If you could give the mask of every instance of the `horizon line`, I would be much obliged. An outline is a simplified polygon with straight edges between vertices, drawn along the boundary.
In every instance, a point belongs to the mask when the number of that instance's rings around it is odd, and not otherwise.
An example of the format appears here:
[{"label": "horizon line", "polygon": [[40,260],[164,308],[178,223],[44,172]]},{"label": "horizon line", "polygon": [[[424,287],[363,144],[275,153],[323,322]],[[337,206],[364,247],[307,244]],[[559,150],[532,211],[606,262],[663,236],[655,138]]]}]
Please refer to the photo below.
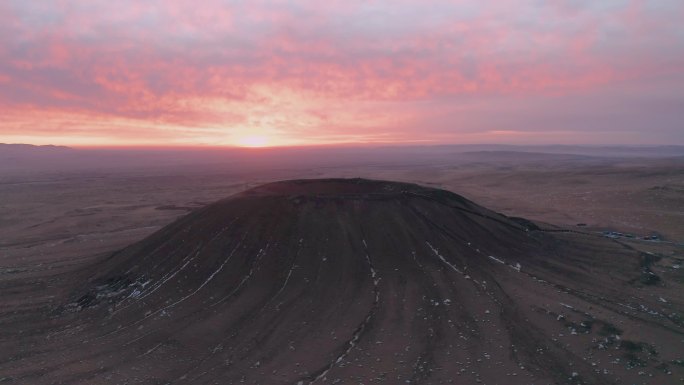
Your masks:
[{"label": "horizon line", "polygon": [[250,150],[255,151],[277,149],[304,149],[327,148],[399,148],[418,147],[425,148],[448,147],[467,147],[486,146],[517,147],[575,147],[598,148],[607,147],[632,148],[684,147],[684,144],[659,143],[647,144],[613,143],[546,143],[542,144],[536,143],[525,144],[515,143],[439,143],[432,143],[418,142],[414,143],[400,142],[375,142],[371,143],[365,142],[328,143],[285,145],[243,146],[227,144],[223,145],[201,144],[184,145],[180,144],[112,144],[108,145],[70,144],[55,144],[11,143],[0,142],[0,145],[22,145],[38,147],[51,147],[88,150],[107,149],[115,150],[132,149],[171,150],[192,150],[196,149],[229,150]]}]

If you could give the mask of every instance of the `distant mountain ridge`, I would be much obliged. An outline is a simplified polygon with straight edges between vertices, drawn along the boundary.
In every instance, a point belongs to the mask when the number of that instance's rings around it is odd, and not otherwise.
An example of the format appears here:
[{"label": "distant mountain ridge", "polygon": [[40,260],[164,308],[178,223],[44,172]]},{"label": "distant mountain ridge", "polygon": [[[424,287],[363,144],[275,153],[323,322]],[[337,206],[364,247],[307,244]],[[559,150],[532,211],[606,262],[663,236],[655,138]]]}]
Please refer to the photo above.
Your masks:
[{"label": "distant mountain ridge", "polygon": [[282,147],[258,149],[249,149],[232,147],[160,148],[74,148],[65,146],[18,144],[0,144],[0,173],[7,175],[11,173],[24,175],[28,172],[81,172],[89,170],[137,170],[141,167],[163,169],[181,167],[229,167],[239,165],[243,169],[269,169],[275,165],[281,167],[306,168],[313,164],[329,167],[400,163],[405,165],[458,164],[503,163],[550,164],[554,162],[579,162],[583,164],[631,160],[639,162],[643,159],[667,159],[678,162],[684,159],[684,146],[638,146],[630,147],[608,146],[578,146],[554,145],[550,146],[488,145],[361,146]]},{"label": "distant mountain ridge", "polygon": [[30,153],[45,152],[51,153],[60,152],[71,151],[74,149],[66,146],[50,145],[38,145],[15,143],[0,143],[0,154],[6,155],[7,154],[15,155],[16,154]]}]

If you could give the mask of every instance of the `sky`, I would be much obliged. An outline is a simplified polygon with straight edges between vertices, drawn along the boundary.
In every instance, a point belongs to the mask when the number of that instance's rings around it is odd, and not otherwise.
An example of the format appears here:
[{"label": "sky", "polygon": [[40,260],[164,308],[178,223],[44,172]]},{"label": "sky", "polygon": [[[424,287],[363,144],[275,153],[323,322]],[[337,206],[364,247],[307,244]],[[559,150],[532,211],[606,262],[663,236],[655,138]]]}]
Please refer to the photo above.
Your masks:
[{"label": "sky", "polygon": [[301,1],[57,0],[45,1],[3,0],[0,4],[0,142],[84,146],[154,145],[159,146],[276,146],[332,144],[408,144],[491,143],[524,144],[684,144],[684,0],[552,0],[355,1],[351,0]]}]

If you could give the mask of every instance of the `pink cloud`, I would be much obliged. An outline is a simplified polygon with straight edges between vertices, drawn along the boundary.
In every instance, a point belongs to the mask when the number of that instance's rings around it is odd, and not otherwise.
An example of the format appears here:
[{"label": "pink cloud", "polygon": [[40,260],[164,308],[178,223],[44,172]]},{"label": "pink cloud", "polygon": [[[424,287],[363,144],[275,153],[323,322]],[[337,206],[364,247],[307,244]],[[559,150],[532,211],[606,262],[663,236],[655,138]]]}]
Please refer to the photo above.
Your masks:
[{"label": "pink cloud", "polygon": [[[482,116],[466,109],[461,121],[445,134],[442,128],[450,122],[437,122],[424,112],[423,104],[441,106],[433,114],[446,117],[459,110],[449,103],[507,99],[512,104],[525,106],[527,117],[546,113],[532,108],[540,97],[580,98],[601,94],[622,84],[646,84],[656,79],[664,85],[657,99],[680,97],[673,82],[680,82],[684,63],[684,29],[676,16],[683,5],[644,1],[620,2],[561,1],[544,4],[534,1],[502,1],[493,3],[436,1],[429,3],[404,0],[388,5],[364,2],[335,1],[306,4],[260,1],[230,5],[217,1],[86,2],[30,3],[16,1],[0,3],[0,113],[14,118],[0,123],[0,134],[45,135],[46,130],[72,136],[67,126],[90,127],[94,136],[126,141],[117,131],[116,125],[139,125],[139,133],[124,131],[132,143],[148,138],[202,142],[214,133],[230,136],[230,132],[263,131],[282,138],[298,137],[310,142],[341,138],[392,138],[407,140],[431,134],[440,141],[479,126],[483,135],[493,132],[532,132],[521,116],[518,127],[492,127],[502,124],[492,117],[490,124],[479,123]],[[682,117],[671,110],[663,125],[663,137],[676,135],[674,123]],[[545,107],[561,111],[563,104]],[[31,128],[43,120],[43,129]],[[606,125],[623,124],[618,118]],[[581,124],[572,129],[582,133]]]}]

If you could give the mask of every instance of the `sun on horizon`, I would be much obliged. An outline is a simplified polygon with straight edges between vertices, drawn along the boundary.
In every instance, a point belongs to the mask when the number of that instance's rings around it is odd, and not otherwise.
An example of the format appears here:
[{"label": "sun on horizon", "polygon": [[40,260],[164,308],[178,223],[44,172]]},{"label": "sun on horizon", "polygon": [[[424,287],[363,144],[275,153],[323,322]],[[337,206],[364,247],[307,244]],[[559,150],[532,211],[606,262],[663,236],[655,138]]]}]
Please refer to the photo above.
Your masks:
[{"label": "sun on horizon", "polygon": [[273,146],[272,141],[268,137],[264,136],[247,136],[236,139],[236,146],[241,147],[253,148],[257,148],[268,147]]}]

